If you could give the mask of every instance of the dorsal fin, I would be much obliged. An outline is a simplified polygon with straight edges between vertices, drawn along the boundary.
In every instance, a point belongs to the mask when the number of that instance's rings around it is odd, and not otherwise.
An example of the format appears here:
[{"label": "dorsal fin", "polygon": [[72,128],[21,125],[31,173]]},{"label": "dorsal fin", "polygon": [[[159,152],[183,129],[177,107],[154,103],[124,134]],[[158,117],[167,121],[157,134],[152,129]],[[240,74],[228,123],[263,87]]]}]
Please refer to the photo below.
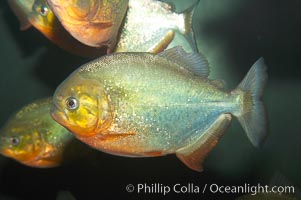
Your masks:
[{"label": "dorsal fin", "polygon": [[209,73],[209,64],[207,60],[202,54],[194,52],[192,53],[187,53],[181,46],[177,46],[170,49],[164,51],[158,54],[158,55],[162,57],[167,58],[172,61],[187,69],[197,75],[204,77],[208,77]]},{"label": "dorsal fin", "polygon": [[198,171],[202,171],[203,169],[202,163],[207,156],[215,146],[225,130],[227,129],[231,121],[231,115],[229,114],[221,114],[211,126],[204,132],[200,138],[190,145],[181,149],[180,149],[176,152],[176,156],[188,167],[193,170]]}]

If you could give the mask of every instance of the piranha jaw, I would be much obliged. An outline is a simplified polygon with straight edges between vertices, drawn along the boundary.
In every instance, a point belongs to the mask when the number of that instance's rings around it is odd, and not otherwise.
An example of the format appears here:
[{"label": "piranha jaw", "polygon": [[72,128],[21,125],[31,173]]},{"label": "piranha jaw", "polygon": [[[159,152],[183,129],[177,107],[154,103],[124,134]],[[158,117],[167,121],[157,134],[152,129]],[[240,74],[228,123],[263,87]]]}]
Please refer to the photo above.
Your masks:
[{"label": "piranha jaw", "polygon": [[11,158],[20,163],[31,167],[46,168],[55,167],[59,165],[60,161],[52,159],[41,159],[34,154],[31,154],[24,152],[21,154],[16,154],[13,150],[9,149],[2,149],[1,152],[1,154],[9,158]]},{"label": "piranha jaw", "polygon": [[23,164],[31,167],[42,168],[50,168],[59,166],[59,164],[60,162],[55,161],[51,161],[44,159],[38,159],[40,160],[36,160],[28,162],[23,162]]},{"label": "piranha jaw", "polygon": [[101,132],[110,125],[111,119],[111,115],[110,102],[107,95],[105,94],[104,89],[102,84],[88,77],[86,77],[82,74],[74,73],[61,84],[57,89],[54,94],[53,99],[53,105],[51,111],[51,115],[53,119],[66,128],[77,137],[90,137]]},{"label": "piranha jaw", "polygon": [[1,150],[1,154],[9,158],[11,158],[21,163],[26,165],[31,166],[33,166],[28,163],[31,163],[36,160],[37,156],[36,152],[32,152],[20,151],[17,152],[11,149],[7,148]]},{"label": "piranha jaw", "polygon": [[50,114],[51,116],[55,121],[69,130],[68,123],[68,117],[64,111],[60,111],[62,110],[60,108],[55,105],[57,104],[53,104],[51,108]]},{"label": "piranha jaw", "polygon": [[[56,100],[58,101],[54,101],[54,104],[51,109],[51,117],[57,122],[61,125],[65,127],[68,131],[72,133],[76,136],[81,136],[88,137],[92,136],[96,134],[94,130],[97,125],[98,121],[96,117],[92,114],[91,115],[87,114],[85,109],[80,109],[76,111],[77,113],[68,112],[67,110],[60,106],[61,104],[60,99]],[[84,114],[80,113],[82,112],[86,113]],[[65,100],[61,100],[62,102]]]},{"label": "piranha jaw", "polygon": [[64,125],[59,122],[67,120],[66,114],[64,112],[60,111],[60,108],[55,105],[57,104],[53,104],[50,110],[50,114],[53,119],[62,125]]}]

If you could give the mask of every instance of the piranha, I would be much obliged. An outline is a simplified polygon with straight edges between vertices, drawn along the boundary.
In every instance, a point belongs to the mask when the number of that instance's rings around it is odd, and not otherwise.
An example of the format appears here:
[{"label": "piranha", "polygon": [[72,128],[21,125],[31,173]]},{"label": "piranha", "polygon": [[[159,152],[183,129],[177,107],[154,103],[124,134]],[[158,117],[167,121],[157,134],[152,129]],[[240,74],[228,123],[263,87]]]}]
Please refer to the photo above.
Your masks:
[{"label": "piranha", "polygon": [[106,52],[102,49],[89,47],[81,43],[72,37],[64,28],[54,14],[48,5],[47,0],[9,0],[8,2],[10,6],[19,20],[21,24],[20,30],[25,30],[33,26],[38,30],[46,37],[51,41],[61,48],[71,53],[79,56],[84,57],[94,58],[104,54]]},{"label": "piranha", "polygon": [[8,3],[10,7],[14,13],[17,17],[20,23],[20,28],[21,30],[25,30],[31,27],[31,23],[29,21],[27,17],[28,15],[31,11],[32,7],[34,3],[34,0],[8,0]]},{"label": "piranha", "polygon": [[96,47],[107,46],[111,50],[115,47],[117,40],[119,29],[122,23],[128,7],[128,0],[48,0],[48,2],[53,11],[67,31],[75,38],[84,44],[89,46]]},{"label": "piranha", "polygon": [[98,57],[106,52],[104,50],[102,53],[101,49],[87,46],[81,43],[77,40],[72,37],[64,28],[54,14],[50,8],[46,0],[35,0],[31,11],[28,15],[28,19],[30,23],[46,37],[51,41],[61,48],[73,54],[84,57]]},{"label": "piranha", "polygon": [[198,52],[198,49],[195,40],[192,28],[192,20],[194,12],[198,4],[195,4],[182,13],[177,13],[173,12],[172,7],[167,3],[155,0],[129,0],[129,8],[125,20],[125,24],[121,31],[120,37],[115,52],[145,52],[158,53],[164,50],[173,40],[176,33],[184,35],[192,50]]},{"label": "piranha", "polygon": [[21,163],[28,166],[40,168],[46,168],[58,166],[61,162],[64,149],[74,137],[63,127],[57,123],[50,117],[49,113],[52,102],[52,98],[43,99],[35,101],[25,106],[14,115],[11,117],[0,131],[0,153]]},{"label": "piranha", "polygon": [[229,125],[233,115],[238,119],[253,145],[260,146],[266,137],[266,116],[262,98],[264,88],[267,78],[266,68],[263,59],[259,59],[251,68],[238,87],[229,92],[224,89],[222,81],[208,79],[209,69],[207,60],[199,52],[187,53],[180,47],[175,47],[157,54],[133,52],[117,53],[101,57],[82,66],[73,72],[55,91],[51,113],[52,118],[65,127],[83,142],[98,150],[116,155],[132,157],[140,157],[159,156],[175,153],[180,160],[190,168],[197,171],[202,171],[202,163],[206,156],[214,147]]}]

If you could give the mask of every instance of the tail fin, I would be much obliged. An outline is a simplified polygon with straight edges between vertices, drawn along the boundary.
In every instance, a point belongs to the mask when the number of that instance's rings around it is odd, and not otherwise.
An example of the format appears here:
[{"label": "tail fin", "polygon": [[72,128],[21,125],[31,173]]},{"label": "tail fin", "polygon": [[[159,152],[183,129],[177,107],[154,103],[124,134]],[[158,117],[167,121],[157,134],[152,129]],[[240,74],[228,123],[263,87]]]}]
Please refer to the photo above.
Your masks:
[{"label": "tail fin", "polygon": [[184,35],[190,46],[194,52],[199,52],[194,35],[193,29],[192,27],[192,23],[194,12],[197,6],[199,1],[197,1],[197,2],[187,9],[182,13],[184,17],[184,30],[179,31]]},{"label": "tail fin", "polygon": [[251,68],[243,80],[233,92],[234,93],[240,93],[242,97],[242,108],[241,112],[236,115],[239,121],[246,133],[249,139],[254,146],[258,147],[262,145],[266,136],[267,132],[267,120],[265,108],[262,99],[264,89],[267,79],[266,66],[265,66],[263,58],[260,58]]}]

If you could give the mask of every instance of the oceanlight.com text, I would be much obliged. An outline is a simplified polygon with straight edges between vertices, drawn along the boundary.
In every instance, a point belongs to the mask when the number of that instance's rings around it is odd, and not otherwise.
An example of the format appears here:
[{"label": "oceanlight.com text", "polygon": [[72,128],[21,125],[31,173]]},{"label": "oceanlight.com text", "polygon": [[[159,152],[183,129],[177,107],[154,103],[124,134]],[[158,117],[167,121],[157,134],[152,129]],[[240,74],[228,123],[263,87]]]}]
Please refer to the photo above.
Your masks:
[{"label": "oceanlight.com text", "polygon": [[140,183],[136,184],[128,184],[125,188],[127,192],[131,193],[144,194],[157,194],[168,195],[169,193],[184,194],[203,194],[207,193],[218,194],[248,194],[255,195],[259,193],[273,193],[281,195],[282,194],[294,194],[295,190],[294,186],[277,186],[261,185],[260,183],[256,185],[251,185],[247,183],[239,186],[237,185],[228,186],[226,185],[221,185],[214,183],[201,185],[193,183],[182,184],[178,183],[171,185],[159,183]]}]

